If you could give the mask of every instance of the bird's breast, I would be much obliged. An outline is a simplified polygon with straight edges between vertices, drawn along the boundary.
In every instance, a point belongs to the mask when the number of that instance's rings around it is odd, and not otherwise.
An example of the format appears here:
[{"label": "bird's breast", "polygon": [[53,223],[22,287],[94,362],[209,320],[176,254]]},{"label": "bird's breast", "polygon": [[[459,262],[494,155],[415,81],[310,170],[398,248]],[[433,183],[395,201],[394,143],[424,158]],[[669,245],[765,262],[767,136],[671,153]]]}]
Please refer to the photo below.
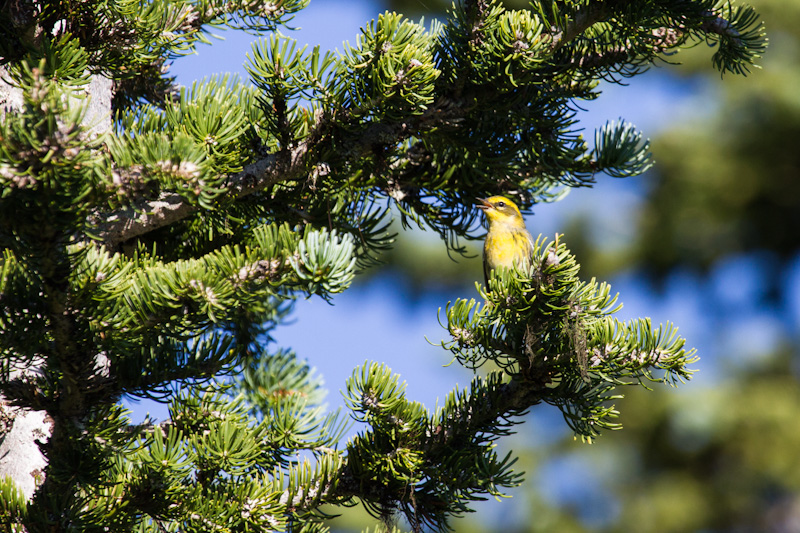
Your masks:
[{"label": "bird's breast", "polygon": [[484,253],[487,264],[491,270],[500,267],[510,268],[515,264],[522,265],[527,263],[530,258],[530,249],[526,237],[515,232],[490,232],[486,237],[484,249]]}]

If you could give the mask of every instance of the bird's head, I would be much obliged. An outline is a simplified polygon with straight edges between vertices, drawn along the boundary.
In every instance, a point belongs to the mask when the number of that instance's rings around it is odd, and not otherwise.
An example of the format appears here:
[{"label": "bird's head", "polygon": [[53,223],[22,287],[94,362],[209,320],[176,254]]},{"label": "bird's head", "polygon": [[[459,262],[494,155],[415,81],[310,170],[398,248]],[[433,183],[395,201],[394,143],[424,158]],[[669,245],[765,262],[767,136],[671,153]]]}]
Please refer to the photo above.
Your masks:
[{"label": "bird's head", "polygon": [[484,211],[490,226],[497,225],[505,226],[505,225],[525,228],[524,220],[519,209],[516,204],[507,198],[500,196],[493,196],[488,198],[478,198],[479,203],[478,208]]}]

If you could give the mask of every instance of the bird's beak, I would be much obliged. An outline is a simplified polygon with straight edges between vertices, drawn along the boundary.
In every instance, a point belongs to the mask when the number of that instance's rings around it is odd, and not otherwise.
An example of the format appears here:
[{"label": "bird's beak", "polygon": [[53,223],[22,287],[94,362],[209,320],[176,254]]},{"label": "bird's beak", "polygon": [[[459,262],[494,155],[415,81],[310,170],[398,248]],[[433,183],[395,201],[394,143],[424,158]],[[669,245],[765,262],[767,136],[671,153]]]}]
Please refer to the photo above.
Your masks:
[{"label": "bird's beak", "polygon": [[485,199],[481,198],[477,198],[478,202],[480,202],[480,205],[476,206],[480,209],[485,211],[494,207],[492,204]]}]

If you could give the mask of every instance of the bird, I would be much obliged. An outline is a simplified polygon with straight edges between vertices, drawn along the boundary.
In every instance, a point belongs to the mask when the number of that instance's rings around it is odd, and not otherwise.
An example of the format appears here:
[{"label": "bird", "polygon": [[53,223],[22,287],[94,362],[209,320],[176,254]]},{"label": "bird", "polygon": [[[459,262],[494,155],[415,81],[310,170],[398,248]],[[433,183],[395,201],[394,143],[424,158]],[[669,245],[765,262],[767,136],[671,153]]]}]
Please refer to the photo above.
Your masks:
[{"label": "bird", "polygon": [[530,267],[533,251],[533,240],[526,228],[524,220],[518,207],[514,202],[502,196],[493,196],[488,198],[478,198],[478,208],[483,210],[488,222],[488,232],[485,239],[483,257],[484,277],[487,287],[491,272],[501,267],[508,268],[516,267],[526,269]]}]

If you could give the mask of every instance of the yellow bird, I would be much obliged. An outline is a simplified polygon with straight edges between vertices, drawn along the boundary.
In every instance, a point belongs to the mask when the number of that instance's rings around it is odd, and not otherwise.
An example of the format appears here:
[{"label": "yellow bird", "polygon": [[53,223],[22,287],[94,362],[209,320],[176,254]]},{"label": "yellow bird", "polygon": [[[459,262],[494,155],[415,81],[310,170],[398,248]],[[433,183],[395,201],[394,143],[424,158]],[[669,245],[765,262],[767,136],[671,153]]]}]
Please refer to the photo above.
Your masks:
[{"label": "yellow bird", "polygon": [[485,281],[488,289],[488,282],[491,272],[501,267],[511,268],[515,265],[526,269],[530,266],[533,250],[533,240],[526,228],[524,220],[518,207],[510,200],[501,196],[494,196],[485,199],[479,198],[478,208],[483,210],[488,222],[488,232],[485,239],[483,261]]}]

